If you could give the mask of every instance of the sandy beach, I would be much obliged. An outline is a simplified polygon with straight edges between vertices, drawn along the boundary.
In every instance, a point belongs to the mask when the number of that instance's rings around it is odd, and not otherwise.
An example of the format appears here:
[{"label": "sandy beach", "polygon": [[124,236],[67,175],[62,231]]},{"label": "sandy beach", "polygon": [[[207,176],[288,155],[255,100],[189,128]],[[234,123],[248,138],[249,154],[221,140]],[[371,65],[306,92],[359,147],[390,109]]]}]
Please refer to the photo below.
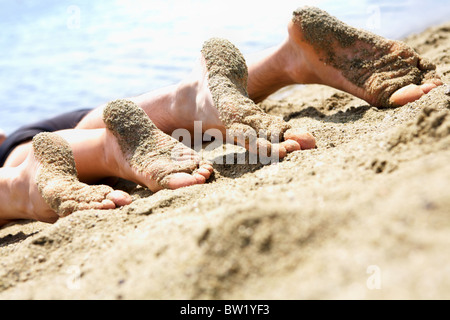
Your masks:
[{"label": "sandy beach", "polygon": [[[28,221],[8,225],[0,229],[0,299],[450,299],[450,289],[450,86],[440,86],[419,100],[398,108],[379,109],[343,92],[319,85],[287,87],[260,104],[267,113],[281,116],[290,123],[313,133],[317,140],[317,149],[291,153],[282,162],[270,165],[254,164],[215,164],[213,177],[204,185],[154,193],[122,180],[120,187],[132,193],[134,201],[131,205],[114,210],[77,212],[52,224]],[[450,22],[408,37],[405,41],[436,65],[445,83],[450,83]],[[205,158],[219,160],[229,156],[247,156],[240,147],[225,146],[204,152]]]}]

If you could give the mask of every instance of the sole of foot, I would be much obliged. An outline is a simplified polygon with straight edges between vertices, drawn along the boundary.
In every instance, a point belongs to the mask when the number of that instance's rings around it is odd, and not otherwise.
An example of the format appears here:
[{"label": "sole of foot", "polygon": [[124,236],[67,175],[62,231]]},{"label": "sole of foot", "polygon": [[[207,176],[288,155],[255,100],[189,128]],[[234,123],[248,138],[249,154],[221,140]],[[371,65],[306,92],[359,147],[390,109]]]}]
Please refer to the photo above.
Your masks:
[{"label": "sole of foot", "polygon": [[209,87],[215,107],[219,113],[219,117],[229,136],[234,142],[243,146],[252,152],[277,158],[284,158],[288,152],[304,149],[310,149],[315,147],[315,139],[311,134],[299,129],[293,128],[279,117],[268,115],[248,97],[247,86],[248,69],[244,58],[240,51],[226,39],[213,38],[205,42],[201,51],[205,62]]}]

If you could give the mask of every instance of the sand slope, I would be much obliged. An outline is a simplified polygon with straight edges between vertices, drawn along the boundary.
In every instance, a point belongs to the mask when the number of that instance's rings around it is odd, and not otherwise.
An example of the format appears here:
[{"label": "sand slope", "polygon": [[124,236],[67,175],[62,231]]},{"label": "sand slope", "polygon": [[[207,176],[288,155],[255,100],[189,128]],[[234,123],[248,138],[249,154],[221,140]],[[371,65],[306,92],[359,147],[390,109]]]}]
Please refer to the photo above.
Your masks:
[{"label": "sand slope", "polygon": [[[318,140],[318,149],[293,153],[279,164],[264,166],[259,164],[215,165],[215,176],[208,184],[153,194],[140,187],[133,191],[135,202],[127,207],[106,212],[98,211],[78,212],[51,225],[35,222],[25,222],[0,228],[0,299],[339,299],[450,299],[450,97],[447,86],[439,87],[418,101],[396,109],[377,109],[347,94],[321,86],[291,87],[260,104],[267,112],[282,116],[293,124],[310,130]],[[406,39],[419,52],[437,64],[447,83],[450,78],[450,23]],[[227,154],[245,155],[241,148],[220,148],[204,153],[209,159],[220,159]]]}]

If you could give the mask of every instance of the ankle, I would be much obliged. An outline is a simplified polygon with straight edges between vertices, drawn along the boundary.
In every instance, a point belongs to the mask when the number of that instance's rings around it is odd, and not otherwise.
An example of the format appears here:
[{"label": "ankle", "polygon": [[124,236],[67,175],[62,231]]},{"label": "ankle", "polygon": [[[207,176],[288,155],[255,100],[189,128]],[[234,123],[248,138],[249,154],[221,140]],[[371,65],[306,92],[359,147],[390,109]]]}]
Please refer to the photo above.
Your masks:
[{"label": "ankle", "polygon": [[[103,151],[101,156],[99,160],[99,167],[101,167],[103,178],[117,177],[128,178],[123,174],[124,170],[123,165],[124,167],[123,151],[119,145],[117,139],[111,131],[105,130],[102,136],[102,140],[101,147]],[[79,180],[88,183],[93,182],[81,179]]]},{"label": "ankle", "polygon": [[163,132],[170,134],[177,129],[183,129],[192,130],[195,121],[198,120],[198,116],[199,110],[202,110],[205,103],[204,98],[201,94],[202,93],[201,86],[201,81],[194,79],[186,79],[179,83],[173,93],[173,98],[169,107],[170,113],[170,128]]},{"label": "ankle", "polygon": [[23,165],[16,167],[0,168],[0,200],[2,204],[0,211],[0,220],[31,219],[32,215],[31,205],[29,199],[29,180],[26,172],[22,169]]},{"label": "ankle", "polygon": [[155,125],[162,131],[168,134],[172,134],[172,131],[180,127],[179,121],[187,116],[192,116],[188,109],[186,112],[186,104],[192,104],[192,101],[186,101],[186,93],[191,85],[189,81],[184,81],[179,84],[155,90],[148,93],[129,99],[141,107]]},{"label": "ankle", "polygon": [[289,39],[288,39],[279,46],[269,49],[260,56],[251,58],[248,69],[249,71],[248,86],[247,88],[249,96],[253,101],[257,103],[263,100],[268,96],[280,89],[286,86],[296,84],[297,82],[297,74],[300,69],[299,64],[299,60],[294,56],[295,52],[293,49]]}]

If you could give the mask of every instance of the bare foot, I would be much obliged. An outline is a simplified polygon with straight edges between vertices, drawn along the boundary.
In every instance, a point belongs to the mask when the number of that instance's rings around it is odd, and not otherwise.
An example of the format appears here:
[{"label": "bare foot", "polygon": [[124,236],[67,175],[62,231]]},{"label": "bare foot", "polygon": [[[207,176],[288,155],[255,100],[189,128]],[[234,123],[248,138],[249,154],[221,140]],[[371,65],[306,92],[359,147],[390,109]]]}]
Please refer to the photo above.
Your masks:
[{"label": "bare foot", "polygon": [[[82,183],[78,180],[74,157],[71,148],[65,140],[56,134],[52,133],[41,133],[33,138],[33,152],[30,156],[32,166],[33,164],[33,157],[39,164],[37,168],[36,183],[41,196],[50,207],[56,212],[59,217],[67,216],[75,211],[93,209],[111,209],[131,203],[131,197],[123,191],[114,191],[111,187],[103,185],[98,185],[92,186]],[[40,196],[32,193],[32,198],[35,197],[38,202]]]},{"label": "bare foot", "polygon": [[113,159],[110,164],[114,176],[119,176],[147,187],[154,192],[164,188],[174,189],[204,183],[210,176],[213,170],[210,164],[202,161],[200,156],[194,151],[158,129],[140,107],[128,100],[116,100],[108,104],[103,111],[103,118],[107,128],[108,139],[116,139],[117,143],[107,143],[109,158]]},{"label": "bare foot", "polygon": [[365,31],[356,29],[345,24],[321,10],[313,7],[303,7],[294,12],[293,19],[288,26],[289,38],[285,46],[285,53],[289,52],[286,61],[286,68],[293,83],[316,83],[328,85],[350,93],[377,107],[399,106],[415,100],[443,83],[435,72],[436,66],[421,57],[411,48],[402,42],[389,40]]},{"label": "bare foot", "polygon": [[124,192],[114,190],[107,186],[90,186],[79,181],[71,148],[65,140],[55,133],[41,133],[33,138],[33,147],[26,160],[18,167],[1,168],[0,181],[2,196],[6,200],[0,210],[0,217],[3,223],[9,220],[24,219],[32,219],[52,223],[58,219],[79,210],[96,209],[111,209],[131,203],[131,197]]},{"label": "bare foot", "polygon": [[315,138],[310,134],[298,129],[294,129],[279,117],[268,115],[249,98],[246,90],[248,73],[244,58],[238,49],[228,41],[223,39],[211,39],[203,45],[201,63],[202,67],[200,79],[202,79],[197,94],[197,120],[201,120],[205,129],[213,128],[218,129],[229,136],[234,137],[235,142],[239,143],[252,152],[264,149],[268,155],[274,155],[281,159],[289,152],[302,149],[315,148]]}]

